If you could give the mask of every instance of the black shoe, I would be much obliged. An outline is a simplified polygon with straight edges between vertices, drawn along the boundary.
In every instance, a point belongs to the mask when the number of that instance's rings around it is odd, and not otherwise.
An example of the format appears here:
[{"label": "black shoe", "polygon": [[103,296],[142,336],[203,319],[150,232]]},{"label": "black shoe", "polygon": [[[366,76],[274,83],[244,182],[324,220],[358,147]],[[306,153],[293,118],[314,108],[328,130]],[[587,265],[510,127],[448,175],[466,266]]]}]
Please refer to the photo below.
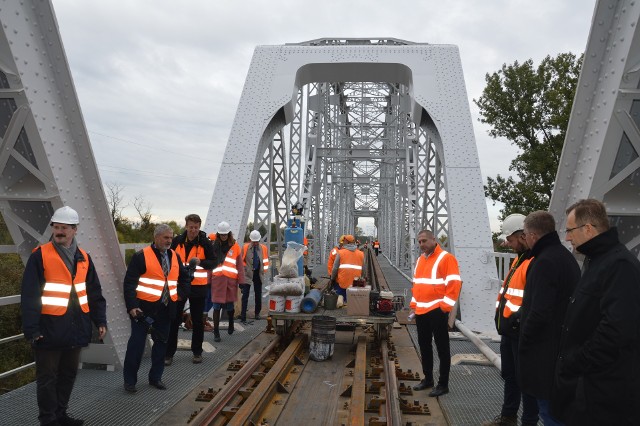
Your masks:
[{"label": "black shoe", "polygon": [[149,384],[154,387],[161,390],[166,390],[167,388],[165,384],[160,380],[158,381],[150,381]]},{"label": "black shoe", "polygon": [[413,387],[413,390],[419,391],[422,390],[429,388],[432,388],[434,385],[434,381],[432,380],[423,379],[419,384]]},{"label": "black shoe", "polygon": [[84,424],[84,420],[76,419],[75,419],[71,417],[66,414],[62,415],[64,416],[58,417],[57,421],[60,425],[65,426],[80,426]]},{"label": "black shoe", "polygon": [[233,320],[229,320],[228,330],[228,334],[231,335],[233,334],[234,330],[234,324]]},{"label": "black shoe", "polygon": [[219,332],[214,331],[214,342],[220,342],[221,340],[221,338]]},{"label": "black shoe", "polygon": [[443,395],[449,393],[449,391],[448,386],[438,385],[427,395],[430,397],[438,397]]},{"label": "black shoe", "polygon": [[129,384],[125,383],[124,386],[125,391],[126,391],[129,393],[133,393],[137,392],[136,385],[134,384]]},{"label": "black shoe", "polygon": [[257,314],[255,314],[255,320],[260,320],[262,319],[259,313]]},{"label": "black shoe", "polygon": [[172,365],[173,359],[173,357],[166,357],[164,360],[164,364],[165,366],[169,366]]}]

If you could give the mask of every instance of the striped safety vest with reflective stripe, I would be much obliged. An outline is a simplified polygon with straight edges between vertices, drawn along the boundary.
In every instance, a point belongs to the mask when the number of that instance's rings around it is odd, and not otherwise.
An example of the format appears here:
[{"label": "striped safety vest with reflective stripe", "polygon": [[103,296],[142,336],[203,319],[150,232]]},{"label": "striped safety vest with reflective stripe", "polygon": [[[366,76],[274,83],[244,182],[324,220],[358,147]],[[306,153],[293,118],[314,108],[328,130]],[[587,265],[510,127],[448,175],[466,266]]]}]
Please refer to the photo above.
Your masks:
[{"label": "striped safety vest with reflective stripe", "polygon": [[238,278],[238,265],[236,265],[236,260],[237,256],[240,252],[240,247],[237,242],[228,250],[224,262],[212,270],[212,276],[225,276],[234,279]]},{"label": "striped safety vest with reflective stripe", "polygon": [[503,313],[503,318],[509,318],[511,315],[519,310],[522,304],[526,282],[526,273],[532,258],[526,259],[518,264],[518,257],[512,263],[510,271],[500,289],[496,303],[496,309],[499,308],[501,297],[503,295],[505,287],[507,287],[506,293],[504,296],[505,301]]},{"label": "striped safety vest with reflective stripe", "polygon": [[362,269],[364,262],[364,253],[359,250],[351,251],[344,248],[338,251],[339,255],[339,265],[336,280],[341,288],[345,289],[352,286],[354,278],[358,277],[362,275]]},{"label": "striped safety vest with reflective stripe", "polygon": [[[204,252],[204,248],[199,245],[193,245],[190,250],[188,257],[185,252],[185,247],[184,243],[180,243],[175,249],[176,253],[179,254],[182,260],[185,267],[189,267],[189,260],[195,257],[201,260],[201,261],[206,259]],[[198,265],[194,272],[194,277],[191,283],[192,286],[201,285],[207,285],[207,270]]]},{"label": "striped safety vest with reflective stripe", "polygon": [[89,265],[89,259],[87,254],[84,250],[79,249],[85,260],[77,262],[76,271],[76,276],[72,278],[71,273],[53,245],[50,241],[40,247],[42,253],[45,283],[43,289],[41,300],[42,304],[41,314],[60,316],[66,313],[69,302],[72,286],[74,287],[82,310],[85,314],[90,311],[86,291],[86,278]]},{"label": "striped safety vest with reflective stripe", "polygon": [[[261,248],[263,258],[262,259],[263,269],[263,273],[267,273],[270,266],[270,263],[268,254],[268,250],[266,246],[262,244],[259,244]],[[246,266],[246,257],[248,252],[251,248],[251,243],[245,243],[243,247],[243,253],[244,251],[243,258],[244,263]]]},{"label": "striped safety vest with reflective stripe", "polygon": [[150,302],[154,302],[159,301],[166,282],[168,285],[169,295],[172,301],[177,301],[177,283],[179,275],[179,267],[177,255],[173,250],[170,250],[171,256],[171,266],[168,276],[165,277],[161,264],[152,247],[148,246],[142,250],[145,258],[146,272],[140,276],[138,284],[136,288],[137,298]]},{"label": "striped safety vest with reflective stripe", "polygon": [[457,300],[460,292],[461,282],[457,261],[454,256],[444,250],[437,244],[434,250],[428,257],[421,255],[418,259],[414,272],[412,292],[413,293],[410,305],[417,315],[424,314],[435,309],[440,308],[446,312],[450,312]]}]

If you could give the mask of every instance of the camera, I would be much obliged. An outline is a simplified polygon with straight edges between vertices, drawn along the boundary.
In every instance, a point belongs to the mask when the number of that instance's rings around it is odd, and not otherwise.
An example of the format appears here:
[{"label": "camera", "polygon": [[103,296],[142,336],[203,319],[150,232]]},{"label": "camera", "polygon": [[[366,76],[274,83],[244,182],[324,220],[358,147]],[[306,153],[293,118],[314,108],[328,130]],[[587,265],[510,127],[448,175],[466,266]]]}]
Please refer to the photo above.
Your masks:
[{"label": "camera", "polygon": [[145,324],[148,326],[152,326],[153,322],[154,324],[154,319],[146,315],[141,311],[136,314],[137,315],[133,318],[136,322]]}]

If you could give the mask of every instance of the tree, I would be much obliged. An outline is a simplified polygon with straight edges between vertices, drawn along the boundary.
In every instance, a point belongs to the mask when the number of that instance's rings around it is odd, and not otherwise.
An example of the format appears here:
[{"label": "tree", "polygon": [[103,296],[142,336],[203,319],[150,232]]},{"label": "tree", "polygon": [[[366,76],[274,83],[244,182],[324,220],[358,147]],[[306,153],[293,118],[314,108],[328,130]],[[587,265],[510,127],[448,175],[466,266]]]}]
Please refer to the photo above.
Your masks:
[{"label": "tree", "polygon": [[106,184],[107,194],[107,201],[112,219],[113,222],[116,227],[123,221],[123,217],[122,213],[123,209],[128,206],[124,204],[124,197],[123,195],[124,187],[117,183],[110,182]]},{"label": "tree", "polygon": [[504,207],[501,211],[504,217],[512,213],[526,214],[536,210],[547,210],[550,200],[568,123],[583,57],[577,57],[571,53],[562,53],[554,58],[547,56],[536,69],[531,58],[520,65],[517,61],[510,65],[503,64],[501,70],[487,75],[485,79],[487,84],[480,98],[473,102],[480,108],[481,122],[493,126],[489,133],[493,138],[503,137],[518,147],[521,151],[510,164],[509,170],[515,172],[517,178],[500,176],[488,177],[485,194],[490,199],[504,203]]}]

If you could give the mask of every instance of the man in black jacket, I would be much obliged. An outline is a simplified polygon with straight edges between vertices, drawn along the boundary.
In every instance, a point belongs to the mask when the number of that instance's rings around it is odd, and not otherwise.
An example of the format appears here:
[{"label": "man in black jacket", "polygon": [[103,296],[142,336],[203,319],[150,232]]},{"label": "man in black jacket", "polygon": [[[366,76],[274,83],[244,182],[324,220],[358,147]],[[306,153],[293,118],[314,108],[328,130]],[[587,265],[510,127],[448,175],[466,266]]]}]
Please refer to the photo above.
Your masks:
[{"label": "man in black jacket", "polygon": [[640,261],[618,239],[617,228],[610,228],[605,205],[594,199],[579,200],[567,209],[566,238],[577,252],[585,255],[582,277],[572,298],[565,317],[552,402],[553,413],[571,425],[640,425]]},{"label": "man in black jacket", "polygon": [[176,315],[176,302],[189,296],[190,280],[188,272],[183,266],[180,256],[170,249],[173,237],[173,229],[165,224],[158,224],[154,231],[154,243],[133,255],[124,278],[123,289],[126,308],[131,320],[131,335],[129,339],[123,367],[124,385],[125,390],[130,393],[136,393],[137,374],[145,347],[147,334],[151,335],[153,342],[151,357],[152,364],[148,377],[150,385],[161,390],[166,389],[162,377],[169,330],[171,321]]},{"label": "man in black jacket", "polygon": [[554,376],[555,363],[558,352],[562,323],[570,297],[580,277],[579,267],[573,255],[561,244],[558,234],[555,230],[555,221],[552,215],[544,211],[537,211],[528,215],[524,223],[524,231],[527,244],[531,251],[532,260],[527,271],[526,284],[521,312],[518,373],[522,392],[534,396],[538,400],[539,413],[545,426],[560,424],[549,413],[549,404]]},{"label": "man in black jacket", "polygon": [[[198,364],[202,362],[205,314],[203,315],[208,288],[207,271],[215,268],[215,258],[213,246],[206,233],[200,230],[201,218],[196,214],[190,214],[185,217],[185,231],[180,235],[174,238],[171,246],[185,263],[185,267],[192,268],[193,277],[189,298],[189,306],[193,327],[191,345],[193,363]],[[171,324],[167,350],[164,361],[166,365],[172,365],[173,357],[177,349],[178,331],[179,327],[182,322],[182,316],[187,299],[177,301],[177,313]]]},{"label": "man in black jacket", "polygon": [[51,218],[52,234],[51,241],[37,248],[30,256],[24,271],[21,295],[21,307],[24,337],[32,343],[36,367],[37,396],[40,423],[56,425],[82,425],[84,421],[68,416],[67,409],[79,364],[81,348],[89,344],[92,333],[92,322],[98,328],[100,340],[106,335],[106,303],[92,259],[86,252],[78,247],[75,237],[79,220],[78,212],[66,206],[56,210]]}]

